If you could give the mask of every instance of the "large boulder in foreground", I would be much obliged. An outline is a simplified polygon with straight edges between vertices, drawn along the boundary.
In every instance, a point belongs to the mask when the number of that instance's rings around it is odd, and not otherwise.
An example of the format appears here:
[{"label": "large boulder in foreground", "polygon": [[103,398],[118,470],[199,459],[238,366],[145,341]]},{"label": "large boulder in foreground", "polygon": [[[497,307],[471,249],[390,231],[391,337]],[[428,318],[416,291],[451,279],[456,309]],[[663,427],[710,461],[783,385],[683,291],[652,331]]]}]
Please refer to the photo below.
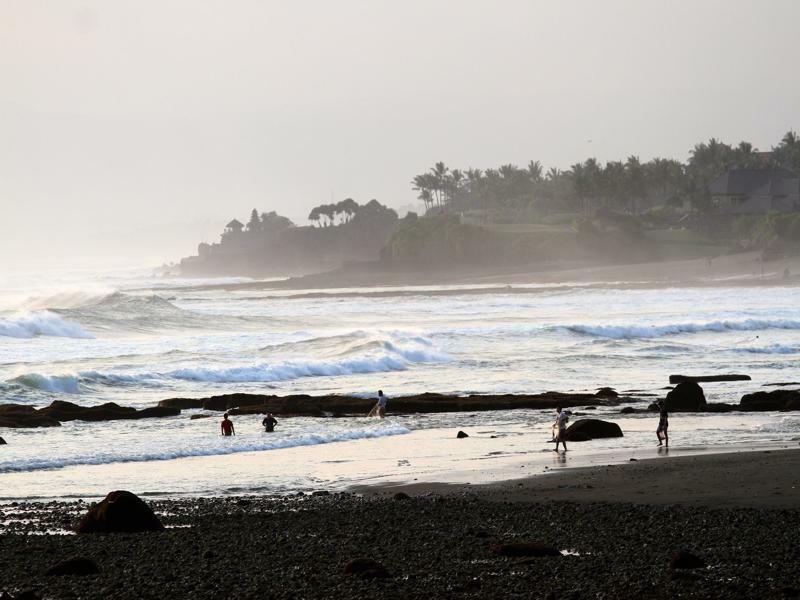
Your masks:
[{"label": "large boulder in foreground", "polygon": [[623,437],[622,429],[616,423],[604,421],[597,419],[579,419],[570,425],[566,431],[566,437],[567,441],[586,441],[592,439]]},{"label": "large boulder in foreground", "polygon": [[141,532],[163,530],[164,527],[147,504],[134,494],[127,491],[113,491],[101,502],[93,506],[81,520],[76,530],[77,533]]},{"label": "large boulder in foreground", "polygon": [[689,381],[677,384],[674,389],[667,393],[666,400],[666,407],[669,412],[696,411],[701,411],[705,409],[706,405],[706,399],[702,387],[695,382]]},{"label": "large boulder in foreground", "polygon": [[740,401],[740,406],[742,410],[757,411],[785,410],[800,410],[800,390],[777,390],[770,392],[760,391],[744,395]]}]

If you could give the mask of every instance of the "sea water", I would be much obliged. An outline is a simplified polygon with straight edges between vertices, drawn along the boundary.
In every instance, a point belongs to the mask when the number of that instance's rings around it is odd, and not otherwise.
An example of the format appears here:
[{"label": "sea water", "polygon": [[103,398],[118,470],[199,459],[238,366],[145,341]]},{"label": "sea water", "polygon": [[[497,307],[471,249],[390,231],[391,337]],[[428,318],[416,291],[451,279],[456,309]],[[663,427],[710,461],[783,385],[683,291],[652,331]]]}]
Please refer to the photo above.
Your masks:
[{"label": "sea water", "polygon": [[[57,399],[88,405],[110,402],[142,408],[169,397],[200,397],[231,392],[375,395],[379,388],[392,397],[420,393],[522,393],[592,391],[601,386],[663,396],[670,373],[707,374],[738,372],[752,375],[752,381],[706,384],[708,400],[737,403],[744,393],[771,388],[767,384],[800,380],[800,289],[785,286],[631,289],[627,286],[557,285],[470,288],[457,286],[302,291],[213,287],[247,280],[169,280],[140,271],[5,277],[0,284],[0,402],[42,407]],[[467,463],[473,474],[504,458],[538,452],[545,446],[552,417],[549,411],[504,411],[393,416],[385,420],[358,418],[281,418],[276,433],[264,434],[258,416],[236,416],[236,438],[219,437],[219,414],[185,410],[179,417],[98,423],[69,422],[56,429],[0,429],[8,444],[0,448],[0,498],[101,496],[107,488],[125,486],[150,494],[213,494],[237,491],[280,492],[326,485],[344,485],[386,476],[413,479],[425,472],[445,477]],[[800,436],[800,418],[791,413],[736,413],[720,415],[674,415],[671,419],[673,441],[696,447],[795,442]],[[620,423],[626,438],[573,445],[580,454],[602,449],[651,447],[655,438],[650,414],[620,415],[614,407],[590,413]],[[471,446],[445,444],[459,428],[472,431]],[[644,395],[631,405],[642,408],[653,398]]]}]

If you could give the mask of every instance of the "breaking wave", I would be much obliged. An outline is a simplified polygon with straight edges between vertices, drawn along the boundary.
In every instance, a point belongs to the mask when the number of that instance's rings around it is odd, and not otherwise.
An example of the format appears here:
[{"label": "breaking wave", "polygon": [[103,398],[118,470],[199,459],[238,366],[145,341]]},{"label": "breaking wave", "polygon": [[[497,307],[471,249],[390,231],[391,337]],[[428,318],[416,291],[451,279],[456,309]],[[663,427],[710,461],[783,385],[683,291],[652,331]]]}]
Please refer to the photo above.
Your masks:
[{"label": "breaking wave", "polygon": [[64,337],[73,338],[90,339],[94,337],[78,324],[63,318],[57,314],[49,311],[36,311],[14,316],[0,318],[0,337],[7,337],[27,339],[42,336]]},{"label": "breaking wave", "polygon": [[140,444],[135,447],[126,447],[122,445],[105,445],[103,449],[89,455],[79,455],[43,458],[37,455],[23,459],[4,462],[0,461],[0,473],[49,470],[79,465],[97,465],[115,463],[157,461],[200,456],[218,456],[245,452],[264,451],[303,446],[308,446],[355,440],[385,437],[410,433],[409,429],[399,424],[383,423],[378,425],[359,427],[343,431],[320,430],[300,433],[296,435],[240,436],[225,439],[222,443],[218,443],[219,437],[213,436],[213,442],[203,439],[193,439],[191,443],[153,449],[151,444]]},{"label": "breaking wave", "polygon": [[732,352],[750,354],[793,354],[800,353],[800,346],[792,345],[772,344],[772,345],[760,347],[744,347],[732,349]]},{"label": "breaking wave", "polygon": [[312,360],[300,358],[291,360],[265,361],[252,364],[228,366],[184,366],[166,371],[133,372],[123,373],[91,371],[83,371],[76,374],[61,374],[51,376],[33,373],[16,377],[8,382],[48,392],[77,394],[89,387],[138,385],[157,386],[171,380],[210,383],[262,383],[279,382],[311,377],[341,376],[406,370],[416,364],[450,362],[451,357],[435,348],[430,341],[424,338],[412,338],[404,340],[374,340],[350,349],[349,356]]},{"label": "breaking wave", "polygon": [[655,338],[690,333],[738,331],[755,331],[773,329],[800,329],[800,321],[781,319],[770,320],[752,319],[741,321],[714,321],[703,323],[686,323],[648,326],[642,325],[572,325],[564,328],[576,334],[615,339]]}]

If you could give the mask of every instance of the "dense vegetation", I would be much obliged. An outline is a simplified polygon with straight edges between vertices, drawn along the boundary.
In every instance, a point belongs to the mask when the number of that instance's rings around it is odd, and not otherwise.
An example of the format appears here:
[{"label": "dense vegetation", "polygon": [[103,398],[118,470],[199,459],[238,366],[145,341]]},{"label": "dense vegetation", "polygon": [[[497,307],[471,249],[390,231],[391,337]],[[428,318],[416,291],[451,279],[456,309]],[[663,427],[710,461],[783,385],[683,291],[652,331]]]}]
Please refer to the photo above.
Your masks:
[{"label": "dense vegetation", "polygon": [[412,185],[428,212],[446,212],[477,213],[486,222],[536,222],[544,215],[555,212],[586,213],[589,208],[606,207],[616,211],[637,214],[664,204],[681,205],[688,200],[697,211],[709,210],[708,184],[729,167],[754,168],[783,167],[800,173],[800,137],[790,130],[770,152],[759,152],[747,141],[732,146],[714,139],[695,145],[686,164],[672,159],[655,158],[643,164],[637,156],[629,156],[625,161],[608,161],[603,165],[593,157],[574,164],[567,171],[551,168],[546,171],[540,162],[532,161],[524,168],[509,164],[489,169],[451,169],[440,161],[429,170],[412,178]]}]

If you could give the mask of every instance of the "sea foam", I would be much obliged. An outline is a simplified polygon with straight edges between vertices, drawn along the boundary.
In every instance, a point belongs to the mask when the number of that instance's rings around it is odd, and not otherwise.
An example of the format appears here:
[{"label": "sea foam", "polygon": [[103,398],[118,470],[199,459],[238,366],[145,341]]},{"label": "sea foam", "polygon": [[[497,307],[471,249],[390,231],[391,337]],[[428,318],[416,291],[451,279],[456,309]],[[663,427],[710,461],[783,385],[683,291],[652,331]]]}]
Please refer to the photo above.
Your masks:
[{"label": "sea foam", "polygon": [[359,427],[343,431],[319,430],[299,433],[295,435],[282,433],[273,435],[241,436],[221,439],[216,436],[195,439],[191,444],[180,443],[172,444],[167,443],[160,448],[147,447],[143,445],[136,447],[127,447],[123,444],[104,447],[102,451],[86,454],[55,457],[43,457],[39,454],[10,461],[0,461],[0,473],[48,470],[80,465],[96,465],[117,463],[155,461],[204,456],[219,456],[246,452],[265,451],[304,446],[309,446],[339,442],[386,437],[410,433],[409,429],[399,424],[382,423],[378,425]]}]

